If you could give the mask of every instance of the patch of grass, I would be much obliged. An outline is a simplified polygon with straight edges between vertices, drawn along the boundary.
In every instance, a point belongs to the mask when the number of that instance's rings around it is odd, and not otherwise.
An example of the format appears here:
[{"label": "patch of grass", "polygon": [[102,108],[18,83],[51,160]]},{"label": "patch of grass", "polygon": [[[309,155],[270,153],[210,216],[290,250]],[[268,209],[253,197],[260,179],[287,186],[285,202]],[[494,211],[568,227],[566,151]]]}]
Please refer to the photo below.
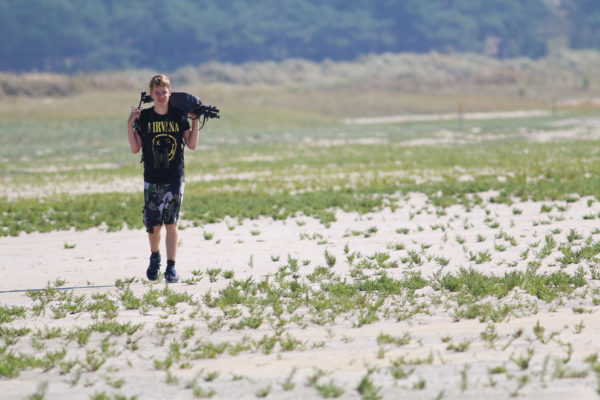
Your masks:
[{"label": "patch of grass", "polygon": [[21,338],[28,335],[32,330],[29,328],[12,328],[6,324],[2,324],[4,325],[0,325],[0,337],[4,342],[7,347],[17,343],[19,340]]},{"label": "patch of grass", "polygon": [[26,318],[26,311],[25,307],[19,306],[8,306],[0,305],[0,324],[13,321],[18,318]]},{"label": "patch of grass", "polygon": [[324,253],[325,258],[327,266],[330,268],[331,268],[335,265],[336,261],[336,259],[335,255],[332,254],[326,249]]},{"label": "patch of grass", "polygon": [[213,343],[209,341],[203,340],[191,349],[191,357],[195,359],[214,359],[219,355],[224,353],[228,347],[228,343]]},{"label": "patch of grass", "polygon": [[380,396],[381,387],[376,385],[373,381],[370,372],[361,378],[361,380],[355,390],[361,395],[362,399],[369,400],[378,400],[382,398],[381,394]]},{"label": "patch of grass", "polygon": [[485,330],[481,332],[480,337],[484,340],[489,343],[489,347],[493,349],[494,348],[495,348],[494,342],[498,339],[498,334],[493,323],[488,323]]},{"label": "patch of grass", "polygon": [[130,336],[142,328],[145,324],[132,324],[131,322],[121,323],[114,321],[100,321],[90,326],[91,331],[104,332],[109,332],[110,334],[118,336],[126,334],[126,335]]},{"label": "patch of grass", "polygon": [[426,386],[426,380],[423,379],[423,378],[419,378],[413,385],[413,389],[418,390],[424,390]]},{"label": "patch of grass", "polygon": [[213,371],[208,373],[203,377],[204,381],[209,382],[213,381],[214,380],[219,377],[219,372],[217,371]]},{"label": "patch of grass", "polygon": [[476,252],[478,253],[469,252],[469,257],[470,261],[475,261],[476,264],[480,264],[491,261],[492,257],[490,251],[486,249],[487,250]]},{"label": "patch of grass", "polygon": [[195,381],[187,385],[192,391],[193,396],[196,398],[209,398],[213,397],[216,393],[214,389],[209,389],[207,390],[199,386]]},{"label": "patch of grass", "polygon": [[89,338],[91,337],[92,333],[92,329],[88,327],[84,328],[76,328],[67,334],[67,338],[71,340],[76,340],[77,344],[81,347],[82,347],[88,344]]},{"label": "patch of grass", "polygon": [[497,366],[488,368],[488,373],[491,374],[502,374],[507,372],[507,368],[505,364],[504,364]]},{"label": "patch of grass", "polygon": [[397,337],[388,334],[380,333],[377,338],[377,345],[388,344],[394,344],[398,346],[409,344],[411,340],[411,336],[408,332],[401,335],[403,336]]},{"label": "patch of grass", "polygon": [[295,385],[293,381],[293,377],[296,373],[296,369],[294,368],[287,377],[284,382],[281,383],[281,386],[284,391],[290,391],[290,390],[294,389]]},{"label": "patch of grass", "polygon": [[255,396],[259,398],[263,398],[268,396],[271,391],[271,386],[269,385],[258,389],[255,393]]},{"label": "patch of grass", "polygon": [[216,282],[218,279],[218,277],[221,273],[221,268],[210,268],[206,270],[206,274],[209,278],[209,281],[212,282]]},{"label": "patch of grass", "polygon": [[435,258],[435,260],[439,265],[443,267],[447,266],[450,262],[450,259],[445,257],[444,257],[439,256]]},{"label": "patch of grass", "polygon": [[440,287],[453,292],[461,292],[471,295],[477,300],[489,295],[498,298],[505,297],[514,287],[520,287],[538,298],[547,302],[551,301],[560,295],[567,295],[577,288],[586,285],[585,273],[581,267],[574,275],[560,271],[549,274],[537,274],[530,271],[523,272],[517,271],[506,273],[502,276],[486,275],[473,269],[460,268],[457,274],[446,274],[438,280]]},{"label": "patch of grass", "polygon": [[317,391],[322,397],[327,398],[336,398],[342,395],[344,391],[341,387],[336,385],[332,379],[327,383],[316,383],[314,386]]},{"label": "patch of grass", "polygon": [[34,393],[27,397],[28,400],[41,400],[45,399],[48,387],[48,381],[43,381],[45,382],[40,383]]},{"label": "patch of grass", "polygon": [[463,340],[463,341],[457,344],[451,343],[446,347],[446,349],[451,351],[458,352],[463,352],[467,351],[472,341],[468,340]]},{"label": "patch of grass", "polygon": [[526,352],[526,354],[522,354],[516,357],[512,356],[511,359],[521,370],[525,370],[529,368],[530,362],[534,354],[534,350],[532,348],[528,348]]},{"label": "patch of grass", "polygon": [[414,373],[415,369],[416,368],[405,369],[405,368],[402,363],[398,363],[397,360],[396,361],[392,361],[392,366],[390,367],[390,371],[394,379],[403,379],[407,378]]}]

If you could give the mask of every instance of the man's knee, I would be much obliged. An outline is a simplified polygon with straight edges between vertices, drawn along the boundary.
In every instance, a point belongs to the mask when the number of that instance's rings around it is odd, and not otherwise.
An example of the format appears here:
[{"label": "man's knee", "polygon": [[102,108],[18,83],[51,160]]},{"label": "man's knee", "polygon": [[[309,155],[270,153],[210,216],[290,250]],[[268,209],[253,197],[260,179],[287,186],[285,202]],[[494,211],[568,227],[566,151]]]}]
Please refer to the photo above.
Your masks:
[{"label": "man's knee", "polygon": [[177,230],[177,224],[166,224],[165,227],[167,232],[176,232]]},{"label": "man's knee", "polygon": [[150,229],[147,229],[148,234],[151,236],[159,236],[161,231],[162,226],[160,225],[153,225],[155,226],[151,226]]}]

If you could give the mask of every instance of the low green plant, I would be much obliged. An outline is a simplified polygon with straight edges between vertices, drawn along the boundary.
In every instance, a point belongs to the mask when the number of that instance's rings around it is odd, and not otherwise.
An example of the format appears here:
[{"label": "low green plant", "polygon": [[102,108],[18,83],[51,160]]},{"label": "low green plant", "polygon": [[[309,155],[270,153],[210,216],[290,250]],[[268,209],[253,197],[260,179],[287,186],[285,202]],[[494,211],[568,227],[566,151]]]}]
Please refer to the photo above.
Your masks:
[{"label": "low green plant", "polygon": [[293,381],[293,378],[297,370],[294,368],[287,377],[284,382],[281,383],[281,386],[284,391],[289,391],[293,389],[294,389],[295,385]]},{"label": "low green plant", "polygon": [[522,370],[525,370],[529,368],[530,362],[534,354],[534,349],[530,348],[528,348],[526,352],[526,354],[522,354],[516,357],[516,358],[512,355],[510,359]]},{"label": "low green plant", "polygon": [[506,365],[503,364],[498,366],[488,368],[488,373],[491,374],[502,374],[507,372],[507,368]]},{"label": "low green plant", "polygon": [[362,399],[367,400],[378,400],[382,398],[380,392],[382,388],[374,383],[371,376],[371,373],[368,373],[362,377],[357,387],[356,388],[357,392],[361,395]]},{"label": "low green plant", "polygon": [[415,382],[413,384],[413,389],[418,390],[424,390],[426,386],[426,380],[422,378],[420,378]]},{"label": "low green plant", "polygon": [[439,256],[435,258],[435,260],[439,265],[443,267],[447,266],[450,262],[450,259],[445,257],[444,257]]},{"label": "low green plant", "polygon": [[471,341],[466,339],[457,344],[451,343],[445,348],[448,350],[456,352],[463,352],[467,351],[471,343]]},{"label": "low green plant", "polygon": [[332,254],[326,249],[324,253],[326,263],[329,268],[332,268],[336,263],[336,256]]},{"label": "low green plant", "polygon": [[387,344],[394,344],[398,346],[409,344],[411,340],[411,335],[407,332],[399,337],[395,337],[391,335],[382,333],[378,334],[377,341],[378,345]]},{"label": "low green plant", "polygon": [[319,394],[324,398],[336,398],[342,395],[344,391],[341,387],[336,385],[332,379],[327,383],[318,383],[318,382],[313,385]]},{"label": "low green plant", "polygon": [[26,318],[26,308],[21,306],[8,306],[0,305],[0,324],[7,322],[11,322],[18,318]]},{"label": "low green plant", "polygon": [[258,389],[255,393],[255,396],[259,398],[263,398],[268,396],[271,391],[271,386],[269,385]]},{"label": "low green plant", "polygon": [[487,342],[488,342],[490,348],[495,348],[495,342],[498,338],[499,336],[493,323],[489,322],[486,327],[486,328],[482,333],[481,331],[480,337]]},{"label": "low green plant", "polygon": [[208,373],[203,377],[204,381],[209,382],[210,382],[216,379],[221,374],[217,371],[213,371]]}]

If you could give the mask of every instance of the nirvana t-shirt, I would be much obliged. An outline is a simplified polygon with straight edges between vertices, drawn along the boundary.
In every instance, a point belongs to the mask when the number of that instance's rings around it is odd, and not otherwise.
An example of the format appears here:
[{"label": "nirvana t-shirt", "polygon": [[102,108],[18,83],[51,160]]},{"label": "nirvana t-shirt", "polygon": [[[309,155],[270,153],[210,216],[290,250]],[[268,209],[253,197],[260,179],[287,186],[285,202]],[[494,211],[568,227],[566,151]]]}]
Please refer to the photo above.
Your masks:
[{"label": "nirvana t-shirt", "polygon": [[154,107],[143,109],[137,122],[137,130],[142,139],[142,159],[144,166],[144,181],[151,183],[168,183],[184,175],[184,149],[183,133],[190,128],[187,115],[169,105],[168,113],[164,115],[156,114]]}]

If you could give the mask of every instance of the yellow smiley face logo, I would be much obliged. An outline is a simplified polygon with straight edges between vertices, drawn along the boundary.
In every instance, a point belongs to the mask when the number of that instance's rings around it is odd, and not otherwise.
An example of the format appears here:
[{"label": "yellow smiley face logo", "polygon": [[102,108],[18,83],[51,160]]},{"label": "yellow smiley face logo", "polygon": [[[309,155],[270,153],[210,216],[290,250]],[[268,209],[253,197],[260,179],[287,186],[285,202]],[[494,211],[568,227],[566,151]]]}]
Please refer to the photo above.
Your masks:
[{"label": "yellow smiley face logo", "polygon": [[176,151],[176,141],[174,137],[170,135],[166,134],[158,134],[153,138],[152,145],[152,149],[155,153],[157,148],[163,148],[166,146],[168,150],[168,158],[170,162],[174,158]]}]

